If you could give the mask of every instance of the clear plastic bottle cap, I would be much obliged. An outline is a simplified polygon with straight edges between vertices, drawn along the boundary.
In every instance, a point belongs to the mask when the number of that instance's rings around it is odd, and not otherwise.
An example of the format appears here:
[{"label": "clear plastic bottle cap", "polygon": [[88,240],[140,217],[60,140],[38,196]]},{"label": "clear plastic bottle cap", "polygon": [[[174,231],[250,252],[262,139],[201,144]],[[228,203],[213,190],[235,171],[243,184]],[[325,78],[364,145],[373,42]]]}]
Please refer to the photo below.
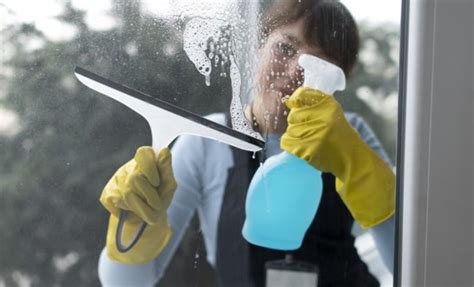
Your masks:
[{"label": "clear plastic bottle cap", "polygon": [[346,82],[345,75],[342,69],[335,65],[329,62],[315,56],[306,54],[302,54],[298,61],[299,65],[304,69],[304,82],[302,86],[320,90],[327,94],[333,95],[335,91],[339,91],[344,90],[346,86]]}]

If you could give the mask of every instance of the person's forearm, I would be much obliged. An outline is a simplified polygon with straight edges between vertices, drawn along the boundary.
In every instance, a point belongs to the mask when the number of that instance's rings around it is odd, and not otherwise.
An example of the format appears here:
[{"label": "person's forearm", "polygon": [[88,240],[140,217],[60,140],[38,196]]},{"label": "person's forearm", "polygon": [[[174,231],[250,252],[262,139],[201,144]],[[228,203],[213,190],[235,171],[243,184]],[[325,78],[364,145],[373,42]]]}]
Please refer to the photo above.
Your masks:
[{"label": "person's forearm", "polygon": [[191,137],[182,137],[176,143],[173,149],[173,169],[177,182],[179,183],[170,206],[167,211],[168,219],[172,232],[172,235],[167,245],[162,251],[158,257],[145,264],[122,264],[116,261],[111,260],[103,250],[99,262],[99,277],[103,286],[153,286],[163,275],[181,239],[191,220],[200,201],[201,195],[199,188],[200,185],[198,181],[200,177],[199,170],[195,168],[198,164],[204,162],[199,158],[200,153],[195,151],[199,146],[190,144]]},{"label": "person's forearm", "polygon": [[98,270],[99,279],[102,286],[107,287],[135,286],[148,287],[152,287],[156,282],[156,271],[154,265],[155,265],[154,261],[144,264],[125,264],[109,259],[104,248],[100,256]]},{"label": "person's forearm", "polygon": [[387,220],[378,225],[374,226],[370,230],[383,261],[388,269],[393,275],[394,253],[394,248],[395,226],[395,216],[392,216]]}]

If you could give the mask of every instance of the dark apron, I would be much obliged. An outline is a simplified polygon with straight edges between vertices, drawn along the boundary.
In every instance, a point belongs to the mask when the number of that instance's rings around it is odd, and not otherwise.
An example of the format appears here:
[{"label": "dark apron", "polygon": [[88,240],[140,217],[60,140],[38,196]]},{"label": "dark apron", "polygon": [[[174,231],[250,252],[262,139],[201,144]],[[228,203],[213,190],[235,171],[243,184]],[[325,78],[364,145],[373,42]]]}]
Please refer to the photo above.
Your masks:
[{"label": "dark apron", "polygon": [[[241,232],[245,218],[245,202],[247,190],[251,180],[259,165],[259,152],[254,160],[252,153],[233,148],[234,167],[229,168],[228,175],[218,226],[216,261],[216,271],[218,286],[223,287],[265,287],[265,262],[273,260],[283,259],[287,253],[255,246],[247,242],[242,236]],[[379,286],[378,280],[370,274],[366,265],[360,258],[354,245],[354,238],[351,234],[353,219],[335,190],[335,179],[333,175],[326,173],[322,173],[323,189],[320,205],[316,215],[303,241],[301,248],[291,252],[295,259],[313,263],[319,267],[318,287],[341,286],[360,286],[366,287]]]}]

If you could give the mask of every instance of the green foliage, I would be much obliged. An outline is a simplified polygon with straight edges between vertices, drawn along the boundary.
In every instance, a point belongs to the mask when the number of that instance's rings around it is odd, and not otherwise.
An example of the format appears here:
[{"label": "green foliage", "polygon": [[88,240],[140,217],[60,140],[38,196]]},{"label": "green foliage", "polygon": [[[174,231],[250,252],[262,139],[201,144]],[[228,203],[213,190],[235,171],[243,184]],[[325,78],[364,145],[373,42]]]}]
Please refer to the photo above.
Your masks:
[{"label": "green foliage", "polygon": [[[132,157],[136,147],[151,144],[148,126],[144,120],[120,104],[101,96],[78,83],[73,74],[74,66],[79,65],[112,79],[200,114],[205,114],[228,109],[231,94],[229,79],[213,75],[213,83],[209,88],[183,52],[181,36],[184,20],[161,20],[140,13],[140,7],[133,1],[115,1],[114,17],[119,24],[109,31],[92,31],[86,23],[84,13],[67,4],[64,12],[58,19],[77,28],[77,33],[71,41],[53,42],[30,24],[13,25],[2,31],[2,38],[15,51],[3,65],[13,70],[12,76],[2,83],[6,95],[0,101],[0,105],[13,111],[20,117],[21,131],[13,137],[0,137],[1,156],[0,167],[0,286],[3,279],[8,286],[13,285],[23,276],[35,286],[94,286],[99,284],[97,278],[97,262],[99,254],[104,245],[107,215],[98,200],[102,188],[118,166]],[[357,68],[356,75],[346,94],[340,97],[343,104],[364,115],[381,136],[393,156],[394,146],[391,136],[384,133],[388,124],[355,95],[355,88],[363,85],[382,90],[386,95],[396,90],[396,75],[385,79],[381,73],[374,73],[362,62]],[[380,56],[390,68],[397,65],[389,56],[391,47],[386,44],[386,37],[396,37],[396,31],[388,33],[382,29],[375,30],[365,29],[362,36],[376,42]],[[43,43],[40,48],[32,50],[27,44],[33,38]],[[192,270],[194,261],[184,260],[176,264]],[[179,272],[167,276],[182,280]],[[188,242],[195,242],[197,238],[187,238]]]}]

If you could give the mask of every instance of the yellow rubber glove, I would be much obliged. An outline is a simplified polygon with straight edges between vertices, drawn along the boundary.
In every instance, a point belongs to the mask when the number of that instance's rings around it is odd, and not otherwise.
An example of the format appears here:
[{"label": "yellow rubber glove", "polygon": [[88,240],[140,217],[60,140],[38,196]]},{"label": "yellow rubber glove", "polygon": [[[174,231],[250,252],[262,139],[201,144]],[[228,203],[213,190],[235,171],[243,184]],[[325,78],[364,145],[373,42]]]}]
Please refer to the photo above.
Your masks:
[{"label": "yellow rubber glove", "polygon": [[357,132],[346,120],[342,109],[338,102],[331,96],[310,88],[298,88],[285,103],[290,110],[288,117],[288,127],[281,140],[281,148],[305,160],[322,172],[331,172],[336,178],[336,189],[355,220],[364,228],[369,228],[384,221],[394,214],[395,204],[395,176],[389,167],[362,139]]},{"label": "yellow rubber glove", "polygon": [[[114,175],[109,181],[101,194],[100,201],[111,214],[108,227],[106,243],[107,256],[112,259],[123,263],[134,264],[146,263],[159,255],[170,239],[172,232],[168,223],[166,211],[170,204],[177,186],[171,166],[171,154],[168,148],[162,149],[156,157],[153,147],[141,147],[136,152],[134,158],[118,169]],[[115,237],[121,209],[130,211],[124,225],[122,235],[122,242],[128,244],[144,220],[148,224],[138,242],[128,252],[120,253],[117,249]]]}]

